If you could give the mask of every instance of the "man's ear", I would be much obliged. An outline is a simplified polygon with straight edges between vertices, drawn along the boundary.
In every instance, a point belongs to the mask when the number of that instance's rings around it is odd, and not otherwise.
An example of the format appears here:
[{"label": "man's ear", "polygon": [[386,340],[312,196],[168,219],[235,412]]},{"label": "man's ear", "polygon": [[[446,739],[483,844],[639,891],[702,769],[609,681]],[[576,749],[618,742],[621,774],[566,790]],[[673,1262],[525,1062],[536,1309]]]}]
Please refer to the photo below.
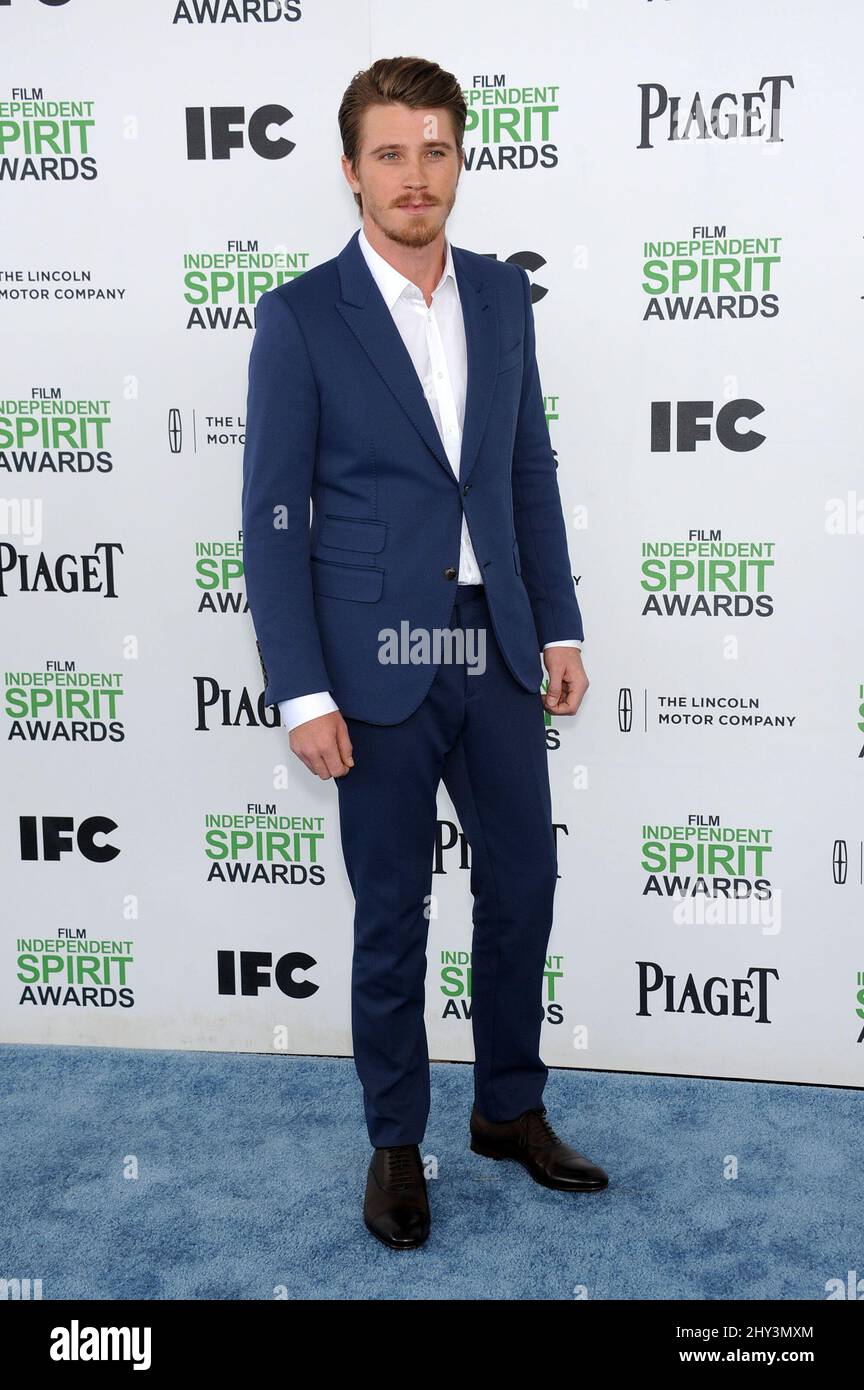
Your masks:
[{"label": "man's ear", "polygon": [[351,185],[350,178],[354,178],[356,182],[356,176],[350,163],[346,155],[342,154],[340,159],[342,170],[348,185],[352,192],[359,191],[354,189]]}]

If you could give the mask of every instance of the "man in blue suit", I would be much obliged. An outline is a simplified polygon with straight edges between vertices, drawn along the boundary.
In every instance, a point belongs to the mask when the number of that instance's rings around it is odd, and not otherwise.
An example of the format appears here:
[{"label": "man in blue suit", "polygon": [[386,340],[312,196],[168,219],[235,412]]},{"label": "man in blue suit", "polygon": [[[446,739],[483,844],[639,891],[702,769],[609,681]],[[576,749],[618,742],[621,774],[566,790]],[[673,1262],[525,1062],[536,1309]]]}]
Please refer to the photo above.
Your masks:
[{"label": "man in blue suit", "polygon": [[[428,1197],[420,1151],[431,1098],[423,994],[438,786],[444,780],[470,846],[473,917],[471,1016],[476,1058],[469,1146],[487,1157],[516,1159],[543,1185],[571,1191],[598,1191],[609,1182],[605,1172],[558,1137],[547,1118],[541,1095],[549,1072],[539,1057],[543,978],[557,876],[543,709],[572,716],[588,687],[580,650],[583,634],[537,366],[531,289],[525,270],[451,245],[443,234],[461,172],[466,108],[457,79],[433,63],[414,57],[379,60],[351,81],[339,109],[344,171],[363,221],[339,255],[260,297],[250,358],[242,505],[245,580],[265,679],[265,703],[279,703],[292,750],[315,776],[337,780],[343,854],[355,901],[351,998],[354,1054],[373,1153],[367,1176],[363,1217],[370,1232],[393,1249],[420,1245],[430,1233]],[[541,650],[550,684],[541,696]]]}]

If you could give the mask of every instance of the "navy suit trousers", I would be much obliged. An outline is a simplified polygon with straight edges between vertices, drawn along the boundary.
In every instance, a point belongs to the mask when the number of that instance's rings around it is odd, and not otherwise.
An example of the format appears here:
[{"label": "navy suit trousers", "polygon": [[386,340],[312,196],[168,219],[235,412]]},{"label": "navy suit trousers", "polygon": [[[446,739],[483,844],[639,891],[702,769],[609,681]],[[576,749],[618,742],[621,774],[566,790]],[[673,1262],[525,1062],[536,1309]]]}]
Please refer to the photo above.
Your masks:
[{"label": "navy suit trousers", "polygon": [[427,938],[437,820],[436,790],[443,779],[470,847],[473,912],[471,1019],[474,1045],[474,1103],[489,1121],[507,1121],[541,1102],[548,1071],[539,1054],[543,1007],[543,979],[557,876],[542,696],[527,690],[513,678],[499,653],[482,585],[457,585],[450,627],[485,631],[485,670],[471,675],[468,664],[442,661],[422,704],[400,724],[383,725],[347,718],[355,762],[349,773],[337,779],[343,857],[355,900],[351,1001],[355,1068],[362,1084],[367,1128],[373,1147],[422,1143],[430,1105],[429,1059],[424,1018]]}]

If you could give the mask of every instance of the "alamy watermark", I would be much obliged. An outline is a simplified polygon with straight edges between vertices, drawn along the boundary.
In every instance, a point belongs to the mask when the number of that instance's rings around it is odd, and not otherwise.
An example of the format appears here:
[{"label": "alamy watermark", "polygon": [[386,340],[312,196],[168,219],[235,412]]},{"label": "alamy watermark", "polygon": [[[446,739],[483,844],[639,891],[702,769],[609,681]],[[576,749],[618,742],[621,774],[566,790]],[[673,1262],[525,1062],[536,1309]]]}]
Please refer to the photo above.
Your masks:
[{"label": "alamy watermark", "polygon": [[403,619],[398,628],[381,628],[378,633],[379,648],[378,659],[381,664],[407,665],[448,664],[466,665],[469,674],[483,674],[486,667],[486,631],[484,627],[433,628],[411,627],[408,619]]}]

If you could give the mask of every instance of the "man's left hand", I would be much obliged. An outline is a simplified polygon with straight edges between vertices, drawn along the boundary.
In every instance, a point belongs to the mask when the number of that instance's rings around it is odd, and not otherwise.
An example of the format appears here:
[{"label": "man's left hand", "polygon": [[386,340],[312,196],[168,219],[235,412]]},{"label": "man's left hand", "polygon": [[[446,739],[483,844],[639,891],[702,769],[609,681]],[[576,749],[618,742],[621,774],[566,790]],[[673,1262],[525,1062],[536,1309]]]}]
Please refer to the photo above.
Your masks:
[{"label": "man's left hand", "polygon": [[583,666],[581,650],[575,647],[557,646],[543,650],[543,661],[549,676],[547,691],[543,695],[544,708],[555,715],[571,715],[576,712],[589,685],[588,679]]}]

